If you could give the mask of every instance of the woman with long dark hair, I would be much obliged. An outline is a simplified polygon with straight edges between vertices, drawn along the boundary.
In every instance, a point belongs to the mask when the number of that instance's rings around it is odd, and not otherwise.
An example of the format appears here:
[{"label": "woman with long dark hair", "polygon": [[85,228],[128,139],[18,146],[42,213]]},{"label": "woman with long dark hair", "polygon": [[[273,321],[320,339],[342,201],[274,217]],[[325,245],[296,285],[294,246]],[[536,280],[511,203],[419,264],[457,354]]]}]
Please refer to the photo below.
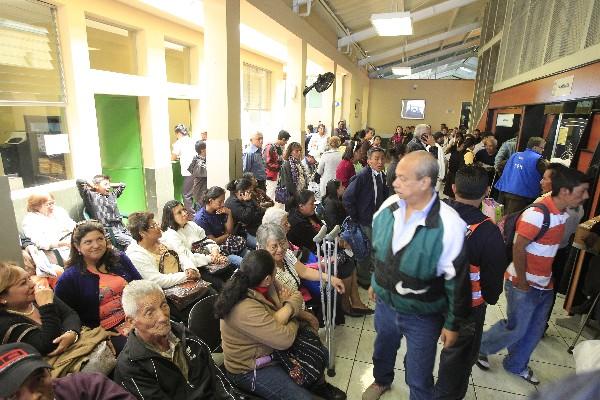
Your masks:
[{"label": "woman with long dark hair", "polygon": [[55,294],[78,314],[83,325],[93,328],[100,326],[119,335],[111,339],[119,352],[123,347],[130,329],[121,305],[121,298],[123,289],[131,280],[143,279],[130,260],[124,253],[116,251],[107,241],[105,230],[101,223],[91,220],[79,223],[75,228],[72,235],[70,256],[66,264],[66,269],[59,279],[55,288]]},{"label": "woman with long dark hair", "polygon": [[252,199],[252,181],[248,179],[242,178],[231,181],[226,188],[230,193],[230,195],[225,202],[224,205],[231,210],[233,218],[235,224],[239,224],[239,229],[238,234],[246,237],[248,247],[253,250],[256,246],[256,231],[261,222],[265,209],[260,207],[256,201]]},{"label": "woman with long dark hair", "polygon": [[[163,232],[160,242],[177,253],[182,267],[186,270],[192,268],[199,270],[203,280],[210,282],[217,291],[221,289],[224,281],[228,279],[241,263],[241,257],[234,255],[226,256],[222,254],[218,245],[207,237],[205,231],[194,222],[188,220],[187,212],[182,203],[176,200],[169,200],[163,208],[161,228]],[[226,265],[218,269],[209,268],[210,265]]]},{"label": "woman with long dark hair", "polygon": [[326,399],[345,399],[345,393],[325,382],[320,370],[321,377],[317,383],[306,389],[296,383],[280,363],[272,363],[275,352],[289,349],[294,343],[301,327],[301,323],[294,317],[301,311],[302,297],[298,291],[293,292],[277,282],[275,278],[276,269],[274,260],[267,250],[256,250],[245,257],[239,270],[225,286],[214,306],[216,316],[221,319],[221,335],[226,373],[235,384],[245,390],[267,399],[280,400],[311,400],[315,394]]},{"label": "woman with long dark hair", "polygon": [[289,197],[293,197],[297,192],[306,188],[308,184],[307,179],[306,172],[302,163],[302,148],[300,144],[296,142],[292,142],[288,144],[283,156],[284,161],[281,168],[280,185],[286,189]]}]

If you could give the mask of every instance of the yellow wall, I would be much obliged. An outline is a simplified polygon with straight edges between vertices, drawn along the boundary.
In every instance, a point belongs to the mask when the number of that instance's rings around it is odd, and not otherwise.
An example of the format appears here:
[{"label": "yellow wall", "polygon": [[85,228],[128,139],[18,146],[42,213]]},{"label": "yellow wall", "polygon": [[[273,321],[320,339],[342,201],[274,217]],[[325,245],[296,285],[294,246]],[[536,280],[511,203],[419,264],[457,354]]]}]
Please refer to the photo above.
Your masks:
[{"label": "yellow wall", "polygon": [[[474,80],[402,80],[372,79],[370,85],[368,112],[368,124],[376,129],[378,134],[389,136],[394,132],[396,125],[416,125],[420,123],[426,123],[432,126],[433,131],[438,130],[441,123],[445,123],[450,127],[458,126],[460,120],[461,102],[472,102],[474,87]],[[400,118],[402,99],[426,99],[425,120],[412,120]]]}]

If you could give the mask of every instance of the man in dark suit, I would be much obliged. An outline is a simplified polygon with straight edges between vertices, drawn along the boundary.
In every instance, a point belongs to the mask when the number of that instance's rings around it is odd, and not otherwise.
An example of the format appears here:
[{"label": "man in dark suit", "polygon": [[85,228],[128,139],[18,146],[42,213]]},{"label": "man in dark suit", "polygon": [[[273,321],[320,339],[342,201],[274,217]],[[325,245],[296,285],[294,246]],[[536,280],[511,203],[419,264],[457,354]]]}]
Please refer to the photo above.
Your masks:
[{"label": "man in dark suit", "polygon": [[[343,196],[343,204],[348,214],[354,222],[360,224],[367,237],[371,240],[372,227],[371,226],[374,213],[377,211],[383,202],[389,195],[388,188],[385,184],[386,178],[384,171],[385,155],[383,148],[373,147],[368,150],[367,157],[367,166],[360,171],[356,176],[352,178]],[[365,259],[359,260],[357,264],[357,276],[358,284],[364,288],[370,287],[371,278],[372,264],[369,256]]]}]

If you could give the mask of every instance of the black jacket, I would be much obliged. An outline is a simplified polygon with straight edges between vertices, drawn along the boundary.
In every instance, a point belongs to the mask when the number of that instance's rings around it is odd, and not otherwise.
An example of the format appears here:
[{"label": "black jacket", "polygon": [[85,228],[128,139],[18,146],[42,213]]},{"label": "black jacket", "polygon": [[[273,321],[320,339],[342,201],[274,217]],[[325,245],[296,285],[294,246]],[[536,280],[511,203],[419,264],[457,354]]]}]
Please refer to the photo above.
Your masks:
[{"label": "black jacket", "polygon": [[[508,264],[506,257],[505,244],[499,229],[493,222],[489,220],[480,224],[466,241],[467,252],[470,264],[480,266],[480,279],[482,295],[487,304],[496,304],[503,289],[503,276]],[[479,209],[470,205],[447,199],[446,201],[451,207],[455,209],[462,219],[469,225],[479,223],[487,218]]]},{"label": "black jacket", "polygon": [[[240,223],[250,235],[255,236],[258,228],[262,222],[262,218],[265,212],[254,200],[246,201],[240,201],[233,193],[225,202],[225,206],[231,210],[234,221],[236,224]],[[236,232],[237,234],[241,234],[243,232]]]},{"label": "black jacket", "polygon": [[385,183],[386,181],[386,175],[382,171],[383,187],[383,195],[379,197],[378,204],[375,204],[375,194],[372,171],[371,167],[365,167],[356,175],[352,178],[343,196],[343,205],[349,216],[356,222],[363,226],[371,226],[372,220],[374,214],[389,195],[389,190]]},{"label": "black jacket", "polygon": [[123,386],[130,392],[139,399],[172,400],[205,400],[238,399],[242,397],[213,362],[209,349],[201,340],[180,324],[171,323],[172,333],[181,340],[189,367],[188,382],[175,364],[146,347],[133,331],[129,334],[126,346],[119,355],[115,372],[115,381]]},{"label": "black jacket", "polygon": [[330,231],[337,225],[341,225],[347,216],[346,210],[344,208],[342,201],[338,199],[325,198],[322,200],[323,206],[323,218],[327,226],[328,231]]},{"label": "black jacket", "polygon": [[[288,221],[290,225],[290,229],[287,235],[288,240],[293,244],[301,248],[307,248],[316,255],[316,245],[312,238],[319,232],[312,224],[310,218],[303,215],[299,212],[297,208],[293,208],[288,215]],[[315,214],[314,218],[317,218]]]},{"label": "black jacket", "polygon": [[81,323],[78,314],[55,295],[52,303],[38,307],[42,322],[41,326],[29,318],[11,313],[4,310],[0,310],[0,341],[4,338],[11,326],[15,326],[12,330],[6,341],[7,343],[20,342],[27,343],[34,346],[43,356],[55,350],[58,345],[52,341],[65,332],[71,330],[79,333],[81,329]]}]

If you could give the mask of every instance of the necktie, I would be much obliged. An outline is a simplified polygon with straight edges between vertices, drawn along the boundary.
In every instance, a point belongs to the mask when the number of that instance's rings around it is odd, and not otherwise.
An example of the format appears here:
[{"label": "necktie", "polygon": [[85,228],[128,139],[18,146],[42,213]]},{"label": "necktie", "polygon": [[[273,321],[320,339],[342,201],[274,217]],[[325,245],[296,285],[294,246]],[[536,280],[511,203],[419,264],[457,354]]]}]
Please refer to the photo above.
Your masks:
[{"label": "necktie", "polygon": [[383,190],[384,190],[382,177],[382,173],[380,172],[375,176],[376,184],[377,189],[375,199],[375,206],[378,207],[383,201]]}]

